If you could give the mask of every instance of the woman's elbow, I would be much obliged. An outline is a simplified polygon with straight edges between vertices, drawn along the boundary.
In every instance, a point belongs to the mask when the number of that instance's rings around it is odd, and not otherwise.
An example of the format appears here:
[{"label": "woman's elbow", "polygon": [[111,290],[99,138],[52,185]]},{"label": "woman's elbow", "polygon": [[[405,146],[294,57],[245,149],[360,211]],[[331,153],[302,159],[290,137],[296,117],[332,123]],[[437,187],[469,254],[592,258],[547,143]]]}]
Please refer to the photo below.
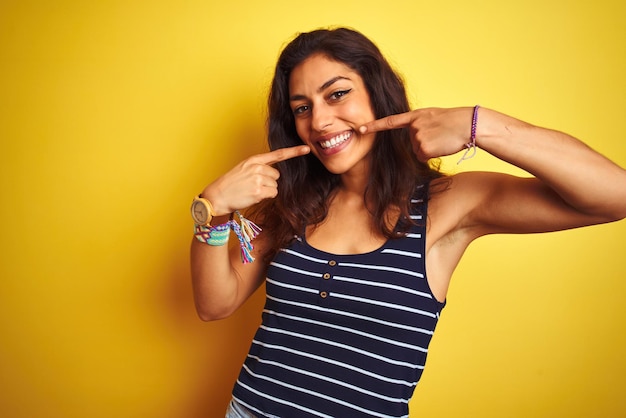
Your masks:
[{"label": "woman's elbow", "polygon": [[223,306],[217,306],[214,304],[205,304],[196,302],[196,312],[198,316],[202,321],[207,322],[215,321],[227,318],[233,314],[235,310],[229,307]]},{"label": "woman's elbow", "polygon": [[617,207],[609,209],[599,210],[595,212],[592,212],[591,216],[595,216],[595,220],[590,223],[593,224],[606,224],[619,221],[626,219],[626,205],[621,205],[624,207]]},{"label": "woman's elbow", "polygon": [[609,221],[607,222],[613,222],[620,221],[626,219],[626,206],[624,209],[620,211],[615,211],[617,212],[613,213]]},{"label": "woman's elbow", "polygon": [[606,222],[613,222],[622,220],[626,218],[626,191],[621,195],[623,196],[618,196],[614,204],[607,208],[605,214]]}]

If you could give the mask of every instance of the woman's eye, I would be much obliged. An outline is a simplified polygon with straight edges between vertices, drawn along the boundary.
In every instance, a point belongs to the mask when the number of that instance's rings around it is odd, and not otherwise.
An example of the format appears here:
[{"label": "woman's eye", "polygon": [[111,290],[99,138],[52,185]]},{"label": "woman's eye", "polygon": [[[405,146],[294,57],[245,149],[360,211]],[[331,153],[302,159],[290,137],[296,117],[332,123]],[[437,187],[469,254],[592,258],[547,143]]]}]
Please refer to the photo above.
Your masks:
[{"label": "woman's eye", "polygon": [[304,106],[299,106],[293,109],[293,111],[294,115],[298,115],[302,114],[308,110],[309,108],[309,106],[303,105]]},{"label": "woman's eye", "polygon": [[334,92],[330,95],[330,99],[336,100],[348,94],[351,90],[352,89],[348,89],[346,90],[342,90]]}]

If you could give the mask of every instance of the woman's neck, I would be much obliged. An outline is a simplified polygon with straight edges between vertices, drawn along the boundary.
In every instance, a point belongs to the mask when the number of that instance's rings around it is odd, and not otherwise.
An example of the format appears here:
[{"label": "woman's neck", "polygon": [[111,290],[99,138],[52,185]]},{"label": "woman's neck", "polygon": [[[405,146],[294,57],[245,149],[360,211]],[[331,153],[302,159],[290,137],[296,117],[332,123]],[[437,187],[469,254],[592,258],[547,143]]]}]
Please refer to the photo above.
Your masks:
[{"label": "woman's neck", "polygon": [[363,198],[369,181],[371,170],[371,164],[368,157],[368,159],[362,161],[340,176],[341,181],[339,189],[350,194],[359,195]]}]

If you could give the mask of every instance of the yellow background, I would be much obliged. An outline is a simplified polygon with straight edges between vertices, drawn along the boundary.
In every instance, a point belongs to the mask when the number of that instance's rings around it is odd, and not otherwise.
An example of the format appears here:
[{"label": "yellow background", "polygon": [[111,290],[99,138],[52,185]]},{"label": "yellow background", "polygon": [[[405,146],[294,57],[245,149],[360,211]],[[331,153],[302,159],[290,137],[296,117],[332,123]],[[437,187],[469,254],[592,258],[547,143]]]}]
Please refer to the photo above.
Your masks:
[{"label": "yellow background", "polygon": [[[297,32],[330,25],[353,26],[373,38],[406,79],[414,106],[484,105],[535,123],[568,131],[625,167],[626,55],[626,8],[623,1],[431,1],[258,1],[162,0],[60,1],[5,0],[0,3],[0,411],[1,417],[92,417],[193,418],[221,416],[258,320],[263,298],[258,294],[231,319],[206,324],[194,315],[187,257],[192,225],[187,211],[192,197],[207,183],[244,157],[264,150],[264,110],[267,88],[279,48]],[[413,417],[616,417],[625,415],[626,337],[626,268],[624,246],[626,221],[579,230],[544,235],[488,237],[472,245],[456,274],[424,376],[412,401]],[[482,169],[519,172],[479,151],[479,156],[457,167],[446,159],[446,171]]]}]

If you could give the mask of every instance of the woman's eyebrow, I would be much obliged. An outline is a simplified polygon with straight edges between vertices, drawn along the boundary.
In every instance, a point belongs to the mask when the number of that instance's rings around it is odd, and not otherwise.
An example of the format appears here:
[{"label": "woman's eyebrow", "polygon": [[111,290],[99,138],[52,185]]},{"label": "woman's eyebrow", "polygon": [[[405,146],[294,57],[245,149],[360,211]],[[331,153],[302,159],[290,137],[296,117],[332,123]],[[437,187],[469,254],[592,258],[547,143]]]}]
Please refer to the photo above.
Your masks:
[{"label": "woman's eyebrow", "polygon": [[[350,78],[343,76],[335,76],[324,83],[318,88],[317,92],[320,93],[329,87],[336,82],[340,80],[350,80]],[[290,96],[289,100],[294,101],[306,99],[307,98],[303,95],[292,95],[294,96]]]},{"label": "woman's eyebrow", "polygon": [[347,77],[341,76],[336,76],[327,81],[318,88],[318,93],[322,92],[324,90],[329,87],[336,82],[340,80],[351,80]]}]

